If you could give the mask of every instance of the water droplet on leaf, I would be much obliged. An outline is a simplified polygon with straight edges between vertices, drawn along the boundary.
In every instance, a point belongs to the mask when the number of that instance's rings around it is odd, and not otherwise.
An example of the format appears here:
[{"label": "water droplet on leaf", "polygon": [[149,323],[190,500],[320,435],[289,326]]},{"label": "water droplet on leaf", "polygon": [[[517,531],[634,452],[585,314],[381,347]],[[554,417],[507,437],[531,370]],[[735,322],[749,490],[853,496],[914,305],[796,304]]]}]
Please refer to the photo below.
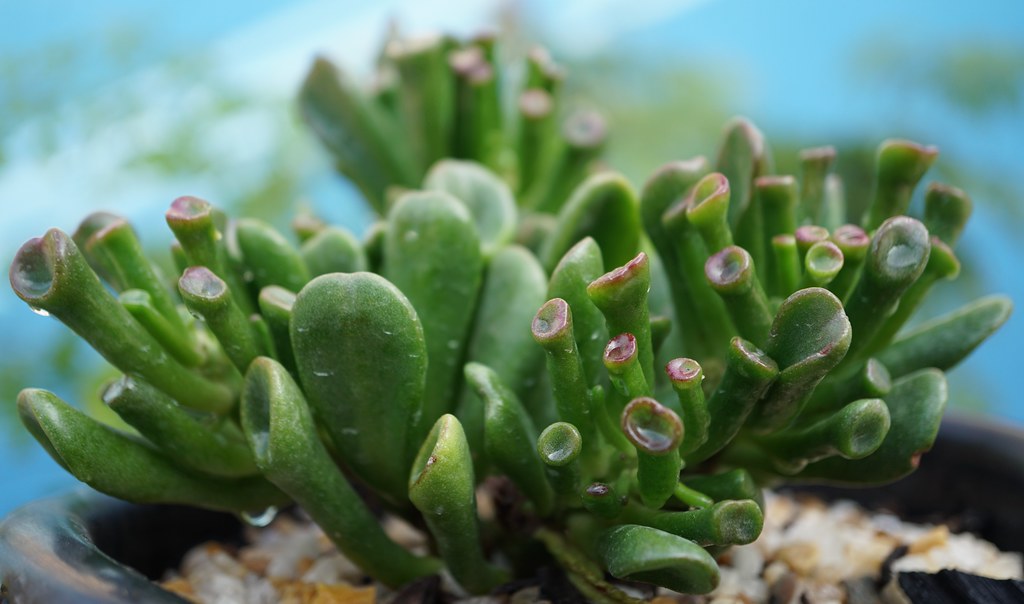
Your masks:
[{"label": "water droplet on leaf", "polygon": [[268,506],[265,510],[253,512],[242,512],[240,515],[243,521],[252,526],[259,528],[268,526],[276,517],[278,510],[275,506]]}]

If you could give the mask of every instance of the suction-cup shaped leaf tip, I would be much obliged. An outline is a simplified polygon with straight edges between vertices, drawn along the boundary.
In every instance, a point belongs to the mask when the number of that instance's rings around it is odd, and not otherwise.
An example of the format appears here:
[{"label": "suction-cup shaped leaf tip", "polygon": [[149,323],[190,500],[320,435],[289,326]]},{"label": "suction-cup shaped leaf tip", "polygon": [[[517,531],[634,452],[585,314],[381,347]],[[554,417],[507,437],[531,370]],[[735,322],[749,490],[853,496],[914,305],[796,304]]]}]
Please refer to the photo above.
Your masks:
[{"label": "suction-cup shaped leaf tip", "polygon": [[628,439],[639,449],[651,455],[664,455],[677,450],[683,437],[683,425],[677,414],[654,399],[647,397],[639,397],[631,401],[625,408],[621,416],[621,426]]}]

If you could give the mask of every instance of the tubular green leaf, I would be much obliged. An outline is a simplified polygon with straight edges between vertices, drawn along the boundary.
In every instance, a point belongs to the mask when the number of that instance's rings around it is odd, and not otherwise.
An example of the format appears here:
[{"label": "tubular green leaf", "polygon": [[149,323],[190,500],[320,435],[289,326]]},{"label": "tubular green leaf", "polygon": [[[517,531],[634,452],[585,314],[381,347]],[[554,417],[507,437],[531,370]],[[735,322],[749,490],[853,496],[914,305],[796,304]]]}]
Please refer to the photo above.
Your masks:
[{"label": "tubular green leaf", "polygon": [[257,464],[266,476],[304,508],[342,552],[370,576],[392,587],[397,587],[418,578],[438,572],[441,566],[436,559],[416,557],[386,536],[379,523],[336,465],[320,440],[302,392],[283,366],[263,356],[254,362],[246,376],[241,406],[241,422]]},{"label": "tubular green leaf", "polygon": [[139,503],[175,503],[236,512],[263,508],[284,503],[288,498],[261,477],[250,477],[235,479],[198,474],[183,469],[147,444],[102,424],[73,408],[52,393],[43,390],[25,389],[18,396],[18,411],[22,422],[58,463],[76,477],[97,490],[115,497]]},{"label": "tubular green leaf", "polygon": [[636,525],[621,525],[607,530],[601,537],[598,544],[598,553],[609,573],[618,578],[651,583],[677,591],[692,594],[708,593],[719,584],[719,569],[713,558],[703,548],[691,541],[658,529]]},{"label": "tubular green leaf", "polygon": [[473,466],[465,436],[457,419],[451,415],[445,415],[436,421],[414,462],[409,480],[409,498],[422,514],[448,570],[459,584],[473,593],[484,593],[507,579],[507,573],[487,562],[481,547],[476,509]]},{"label": "tubular green leaf", "polygon": [[14,292],[31,307],[47,311],[73,330],[114,366],[129,375],[139,375],[183,404],[202,410],[225,413],[234,405],[234,393],[226,386],[209,381],[181,365],[118,302],[103,286],[69,237],[58,229],[51,229],[41,238],[31,239],[20,248],[10,268],[9,277]]}]

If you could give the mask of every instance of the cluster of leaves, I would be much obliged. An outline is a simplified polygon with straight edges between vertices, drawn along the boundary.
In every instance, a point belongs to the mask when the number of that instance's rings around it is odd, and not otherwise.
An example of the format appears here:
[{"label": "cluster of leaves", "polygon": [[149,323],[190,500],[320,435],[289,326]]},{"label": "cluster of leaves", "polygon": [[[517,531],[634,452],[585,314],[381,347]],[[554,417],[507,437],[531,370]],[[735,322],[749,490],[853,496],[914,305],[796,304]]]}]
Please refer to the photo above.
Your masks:
[{"label": "cluster of leaves", "polygon": [[322,57],[315,62],[300,92],[300,108],[310,127],[332,153],[338,170],[355,184],[378,214],[384,214],[401,190],[420,188],[428,169],[444,158],[471,160],[489,168],[509,183],[525,212],[553,214],[601,157],[608,133],[604,118],[596,112],[569,108],[562,95],[564,73],[543,47],[532,47],[519,70],[501,60],[502,48],[492,35],[482,35],[464,43],[449,37],[389,40],[382,50],[370,92],[357,86],[341,69]]},{"label": "cluster of leaves", "polygon": [[[472,161],[442,159],[453,147],[427,145],[462,137],[429,133],[453,107],[436,107],[436,76],[461,91],[460,61],[485,61],[488,43],[453,50],[446,41],[399,46],[386,61],[403,76],[390,105],[383,94],[368,102],[321,60],[303,90],[303,109],[346,173],[352,175],[384,218],[362,239],[308,217],[296,223],[298,246],[260,220],[230,220],[202,199],[179,197],[165,216],[176,238],[179,304],[165,286],[125,220],[103,213],[91,215],[71,237],[56,229],[23,245],[10,269],[11,283],[22,300],[62,320],[125,374],[105,389],[103,398],[138,434],[118,432],[85,416],[47,391],[28,389],[18,397],[22,421],[60,465],[100,491],[138,502],[174,502],[244,512],[296,501],[347,556],[377,580],[394,587],[445,568],[466,591],[483,592],[553,557],[585,595],[599,601],[627,599],[605,576],[644,581],[689,593],[707,593],[719,582],[716,552],[757,538],[763,522],[761,486],[780,480],[820,480],[865,484],[891,481],[910,472],[935,438],[947,395],[944,373],[1005,321],[1011,305],[1003,298],[985,298],[905,333],[900,329],[935,283],[959,272],[953,248],[970,212],[970,199],[952,186],[930,186],[921,220],[905,216],[913,189],[937,154],[934,148],[890,140],[879,148],[873,198],[860,226],[846,223],[842,185],[830,171],[834,149],[811,149],[801,155],[801,178],[774,174],[767,144],[758,130],[742,119],[730,123],[714,166],[703,157],[664,165],[638,193],[615,172],[578,173],[581,184],[540,204],[517,180],[538,148],[568,149],[554,132],[498,175],[481,165],[510,147],[498,144]],[[387,537],[362,493],[430,532],[433,553],[416,557]],[[475,494],[498,485],[512,503],[497,517],[479,518]],[[409,146],[378,144],[388,106],[402,119]],[[393,171],[395,153],[413,152],[424,173]],[[457,121],[478,141],[494,125]],[[567,172],[558,168],[547,182],[565,186]]]}]

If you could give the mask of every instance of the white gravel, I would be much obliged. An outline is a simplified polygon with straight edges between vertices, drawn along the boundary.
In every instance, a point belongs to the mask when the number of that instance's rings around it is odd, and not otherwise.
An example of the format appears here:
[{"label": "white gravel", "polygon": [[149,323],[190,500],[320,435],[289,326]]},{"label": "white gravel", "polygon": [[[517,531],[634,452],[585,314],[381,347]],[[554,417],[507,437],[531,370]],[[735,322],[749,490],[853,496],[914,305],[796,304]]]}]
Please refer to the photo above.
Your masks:
[{"label": "white gravel", "polygon": [[[876,602],[894,601],[893,590],[878,589],[881,572],[921,571],[934,572],[947,567],[998,579],[1022,579],[1022,554],[1000,552],[994,545],[968,534],[951,534],[947,527],[910,524],[884,513],[868,513],[849,501],[826,504],[810,498],[794,498],[768,492],[766,502],[765,529],[755,544],[728,549],[719,559],[722,569],[720,586],[708,596],[682,596],[660,589],[655,603],[684,602],[688,604]],[[387,589],[370,584],[354,564],[339,553],[316,526],[281,516],[268,529],[250,530],[250,544],[233,553],[212,542],[196,547],[184,559],[179,572],[167,578],[164,585],[202,604],[346,602],[350,604],[388,600]],[[389,519],[385,524],[387,533],[413,551],[422,552],[426,547],[425,535],[398,519]],[[536,587],[509,596],[476,598],[473,603],[529,602],[537,599]]]}]

